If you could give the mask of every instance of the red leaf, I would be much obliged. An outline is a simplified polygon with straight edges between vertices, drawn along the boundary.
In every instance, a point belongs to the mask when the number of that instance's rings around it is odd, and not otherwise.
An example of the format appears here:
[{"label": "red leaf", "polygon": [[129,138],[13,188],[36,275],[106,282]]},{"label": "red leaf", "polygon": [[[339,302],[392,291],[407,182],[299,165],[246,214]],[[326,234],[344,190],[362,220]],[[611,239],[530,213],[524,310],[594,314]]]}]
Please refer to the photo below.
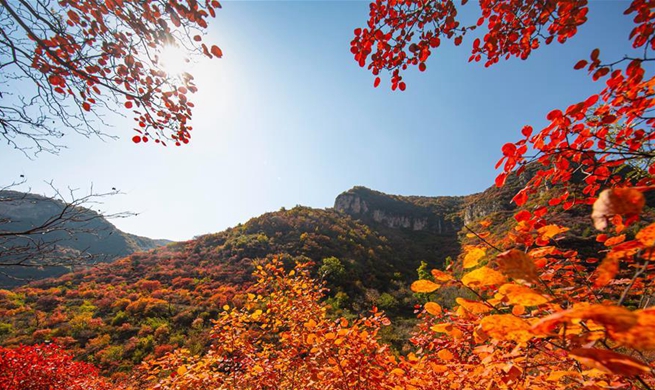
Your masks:
[{"label": "red leaf", "polygon": [[581,60],[575,64],[574,69],[577,70],[584,68],[587,65],[587,61],[585,60]]},{"label": "red leaf", "polygon": [[136,135],[136,136],[133,137],[132,140],[134,143],[138,143],[141,142],[141,136]]},{"label": "red leaf", "polygon": [[517,206],[521,206],[525,204],[528,198],[527,193],[523,190],[522,190],[514,196],[512,200],[513,201],[514,201]]},{"label": "red leaf", "polygon": [[514,155],[516,151],[517,148],[516,147],[513,143],[507,143],[502,146],[502,149],[501,149],[504,156],[508,156],[509,157]]},{"label": "red leaf", "polygon": [[91,107],[89,103],[88,102],[84,102],[82,105],[82,108],[86,111],[90,111],[91,109]]},{"label": "red leaf", "polygon": [[505,173],[501,173],[496,177],[495,182],[496,187],[502,187],[505,183],[507,176],[507,174]]},{"label": "red leaf", "polygon": [[531,218],[531,214],[530,212],[526,210],[522,210],[514,215],[515,220],[518,222],[529,220]]},{"label": "red leaf", "polygon": [[126,103],[125,101],[125,107],[129,109],[133,107],[133,103],[131,101],[127,101]]},{"label": "red leaf", "polygon": [[219,58],[221,58],[223,54],[221,49],[218,46],[214,45],[211,48],[211,53],[215,56]]},{"label": "red leaf", "polygon": [[374,87],[378,87],[381,81],[380,77],[376,77],[375,81],[374,82]]}]

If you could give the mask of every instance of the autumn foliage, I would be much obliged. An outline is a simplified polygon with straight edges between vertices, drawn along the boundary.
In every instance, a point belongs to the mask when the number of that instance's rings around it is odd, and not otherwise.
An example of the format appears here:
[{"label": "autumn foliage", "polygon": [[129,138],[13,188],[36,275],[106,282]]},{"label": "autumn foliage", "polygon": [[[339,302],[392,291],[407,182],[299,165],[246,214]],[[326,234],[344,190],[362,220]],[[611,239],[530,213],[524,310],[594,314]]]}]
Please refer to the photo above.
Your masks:
[{"label": "autumn foliage", "polygon": [[21,346],[11,349],[0,347],[0,389],[5,390],[97,390],[107,389],[111,385],[99,376],[99,371],[91,364],[73,361],[73,356],[63,351],[61,347],[53,344],[41,344],[30,346]]},{"label": "autumn foliage", "polygon": [[[517,207],[513,217],[500,223],[493,215],[464,226],[461,256],[449,267],[424,272],[410,287],[422,304],[417,307],[418,323],[403,354],[382,343],[380,335],[390,323],[385,314],[373,306],[367,314],[351,319],[332,312],[324,300],[324,284],[310,275],[313,264],[301,258],[291,270],[280,257],[255,262],[254,283],[244,291],[214,296],[199,279],[176,274],[177,269],[162,271],[170,282],[170,290],[155,280],[142,280],[127,288],[125,283],[96,302],[102,310],[120,307],[112,322],[128,334],[135,332],[125,317],[176,316],[188,311],[194,315],[189,326],[198,328],[209,315],[195,317],[192,307],[211,299],[221,303],[209,334],[208,351],[159,345],[132,376],[134,388],[183,389],[618,389],[654,388],[655,332],[655,262],[655,224],[645,216],[655,168],[652,124],[654,81],[648,66],[655,43],[653,2],[633,0],[625,10],[636,22],[628,41],[641,55],[603,63],[599,49],[573,66],[587,71],[593,80],[605,82],[601,91],[585,100],[547,114],[549,125],[537,132],[527,125],[519,142],[504,144],[496,183],[499,187],[520,176],[527,183],[513,199]],[[392,89],[407,89],[400,73],[412,65],[426,70],[426,60],[445,38],[459,46],[470,31],[486,29],[484,36],[473,41],[470,60],[492,65],[502,58],[526,58],[542,45],[571,39],[586,20],[587,4],[584,0],[479,1],[482,16],[474,25],[464,26],[457,20],[458,6],[451,1],[377,0],[371,4],[368,27],[356,30],[351,50],[359,64],[372,70],[377,87],[381,70],[390,70]],[[202,238],[215,246],[210,252],[229,251],[228,265],[242,264],[246,253],[260,253],[292,225],[277,217],[272,226],[271,238],[251,231],[232,242],[221,234]],[[87,365],[74,370],[69,356],[48,346],[22,347],[27,360],[19,357],[15,350],[0,350],[3,365],[53,365],[94,378],[95,371]],[[591,231],[584,246],[602,248],[591,256],[565,245],[573,227],[561,225],[558,214],[579,209]],[[323,237],[316,228],[298,234],[304,250],[326,248],[352,232]],[[79,308],[80,335],[104,321],[89,314],[89,304]],[[109,352],[109,336],[99,335],[87,341],[88,348],[100,347]],[[213,254],[196,246],[189,257],[200,264]],[[13,315],[22,310],[18,296],[6,293]],[[58,307],[57,297],[34,302],[39,308]],[[144,325],[138,332],[166,340],[166,330],[153,333]],[[451,303],[441,299],[442,291],[462,292]],[[119,266],[139,267],[138,256],[119,262]],[[364,231],[361,236],[374,243],[379,239]],[[65,292],[82,295],[93,297],[96,291]],[[362,247],[348,247],[369,256]]]},{"label": "autumn foliage", "polygon": [[[421,325],[421,334],[415,339],[423,350],[452,351],[442,386],[485,388],[652,388],[654,326],[652,257],[655,225],[634,228],[646,203],[644,193],[653,189],[654,162],[652,109],[655,104],[653,69],[649,66],[655,43],[655,20],[651,1],[636,0],[626,4],[625,14],[632,17],[635,25],[628,39],[635,55],[617,59],[603,59],[598,48],[572,66],[577,70],[586,70],[593,81],[604,82],[598,93],[569,107],[548,112],[548,126],[536,132],[528,125],[522,129],[523,140],[502,146],[503,156],[496,166],[504,169],[495,182],[502,187],[510,175],[526,174],[528,166],[533,169],[524,188],[512,199],[521,209],[515,214],[516,226],[503,238],[488,236],[489,222],[470,228],[470,238],[478,243],[465,248],[459,275],[445,276],[435,269],[434,279],[421,280],[411,285],[415,292],[431,293],[448,284],[466,287],[477,299],[457,299],[458,306],[440,313],[426,306],[426,311],[436,314]],[[374,85],[380,84],[380,71],[391,71],[391,89],[406,89],[401,73],[413,65],[424,71],[427,59],[445,38],[460,46],[466,36],[481,28],[486,31],[472,42],[471,61],[493,65],[503,58],[518,57],[524,59],[544,44],[567,42],[587,20],[587,1],[479,1],[481,16],[475,25],[460,23],[455,2],[378,0],[370,5],[370,18],[365,29],[356,29],[351,50],[361,67],[367,66],[376,77]],[[592,219],[595,228],[602,231],[595,239],[607,247],[595,258],[582,258],[577,251],[561,247],[557,242],[569,229],[549,221],[549,211],[570,209],[578,204],[593,204]],[[531,194],[542,198],[548,193],[547,205],[530,200]]]},{"label": "autumn foliage", "polygon": [[3,11],[0,27],[4,37],[0,46],[9,59],[2,66],[3,76],[23,83],[13,87],[21,98],[11,107],[2,108],[4,137],[13,147],[22,148],[21,137],[31,140],[39,150],[56,151],[59,146],[52,140],[63,135],[62,127],[86,134],[103,134],[101,113],[122,108],[130,111],[135,121],[133,142],[147,142],[151,139],[158,143],[172,142],[179,145],[188,143],[191,135],[190,121],[194,105],[188,96],[197,91],[193,76],[187,72],[175,74],[165,66],[163,57],[166,50],[182,47],[189,57],[194,53],[211,58],[222,56],[221,48],[203,43],[203,32],[221,4],[217,1],[142,1],[126,0],[92,1],[63,0],[56,2],[14,2],[2,0],[1,4]]}]

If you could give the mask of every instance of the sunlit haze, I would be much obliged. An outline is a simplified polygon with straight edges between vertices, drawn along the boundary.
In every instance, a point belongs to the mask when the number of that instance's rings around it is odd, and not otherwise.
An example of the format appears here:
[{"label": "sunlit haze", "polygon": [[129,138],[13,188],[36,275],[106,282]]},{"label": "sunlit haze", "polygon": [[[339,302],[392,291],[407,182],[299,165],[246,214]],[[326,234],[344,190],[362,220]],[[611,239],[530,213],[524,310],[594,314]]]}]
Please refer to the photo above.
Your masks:
[{"label": "sunlit haze", "polygon": [[[255,1],[225,3],[210,27],[207,39],[222,48],[223,59],[204,60],[194,66],[193,73],[200,92],[190,97],[196,105],[191,142],[181,147],[131,143],[133,119],[108,115],[106,119],[114,126],[105,132],[119,136],[119,140],[90,138],[68,133],[61,142],[68,147],[57,156],[41,154],[32,160],[5,146],[0,155],[3,185],[25,176],[27,184],[19,189],[49,194],[45,180],[62,189],[78,188],[81,195],[92,186],[99,192],[120,189],[124,194],[108,198],[101,208],[109,212],[132,211],[140,215],[113,221],[121,230],[148,237],[181,240],[235,226],[265,212],[296,206],[331,207],[337,194],[359,184],[388,193],[410,195],[463,195],[481,191],[492,185],[501,145],[519,138],[522,125],[544,126],[547,112],[582,100],[600,89],[583,71],[572,70],[575,63],[597,46],[611,58],[620,58],[630,29],[630,18],[621,15],[626,3],[617,1],[591,2],[589,21],[567,45],[553,44],[535,51],[527,61],[512,59],[486,69],[481,63],[467,63],[472,37],[460,48],[445,43],[428,61],[426,73],[411,68],[405,75],[406,92],[391,92],[387,76],[378,88],[373,88],[373,76],[355,62],[349,50],[354,28],[365,25],[369,2]],[[174,53],[164,59],[171,72],[181,55]]]}]

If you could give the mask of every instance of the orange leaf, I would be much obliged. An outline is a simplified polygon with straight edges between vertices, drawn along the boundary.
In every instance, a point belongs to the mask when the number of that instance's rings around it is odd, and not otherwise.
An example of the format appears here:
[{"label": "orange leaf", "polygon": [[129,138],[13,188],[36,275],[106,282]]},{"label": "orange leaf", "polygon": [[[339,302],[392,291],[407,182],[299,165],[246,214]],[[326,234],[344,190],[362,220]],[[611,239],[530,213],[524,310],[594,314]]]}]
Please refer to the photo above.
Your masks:
[{"label": "orange leaf", "polygon": [[420,280],[413,282],[410,288],[413,292],[420,293],[430,293],[434,291],[440,287],[440,285],[428,280]]},{"label": "orange leaf", "polygon": [[626,332],[611,332],[611,337],[624,345],[643,351],[655,351],[655,307],[651,307],[643,310],[638,310],[633,313],[637,316],[637,324],[631,328]]},{"label": "orange leaf", "polygon": [[529,282],[533,282],[538,280],[537,270],[533,259],[522,251],[515,249],[510,250],[500,254],[496,257],[496,261],[501,272],[507,276],[514,279],[524,280]]},{"label": "orange leaf", "polygon": [[638,240],[646,246],[648,247],[655,246],[655,222],[642,229],[637,233],[636,238]]},{"label": "orange leaf", "polygon": [[459,305],[469,312],[473,314],[483,314],[491,311],[491,308],[487,305],[479,301],[474,301],[459,297],[455,299]]},{"label": "orange leaf", "polygon": [[433,269],[432,268],[431,273],[431,274],[437,282],[438,281],[443,282],[453,280],[453,276],[445,272],[439,270]]},{"label": "orange leaf", "polygon": [[531,339],[533,336],[530,330],[530,325],[521,319],[511,314],[503,314],[499,315],[492,315],[484,317],[480,323],[480,325],[483,331],[493,338],[503,341],[509,340],[507,341],[525,342]]},{"label": "orange leaf", "polygon": [[619,268],[619,262],[620,258],[616,256],[607,256],[598,267],[595,272],[596,276],[594,283],[594,287],[601,287],[605,286],[615,277],[618,272]]},{"label": "orange leaf", "polygon": [[538,333],[548,334],[559,324],[565,322],[570,322],[574,319],[591,320],[601,325],[605,326],[608,330],[616,332],[625,332],[637,324],[638,320],[638,316],[634,313],[622,307],[616,306],[611,306],[599,304],[575,307],[573,309],[567,310],[550,315],[543,318],[533,326],[533,330]]},{"label": "orange leaf", "polygon": [[621,215],[630,217],[639,215],[645,204],[645,198],[641,192],[631,188],[615,188],[602,191],[593,206],[592,217],[596,229],[603,230],[607,227],[609,219],[616,215]]},{"label": "orange leaf", "polygon": [[454,358],[454,356],[449,350],[445,349],[440,349],[437,354],[439,358],[445,361],[453,360]]},{"label": "orange leaf", "polygon": [[449,323],[443,323],[439,324],[433,325],[430,329],[436,332],[441,333],[445,333],[456,339],[462,338],[464,336],[463,334],[460,330]]},{"label": "orange leaf", "polygon": [[485,256],[486,252],[484,248],[472,246],[465,247],[466,254],[464,258],[463,263],[464,268],[471,268],[477,266],[479,262],[479,260]]},{"label": "orange leaf", "polygon": [[462,277],[461,281],[464,285],[469,286],[480,286],[499,285],[505,281],[505,277],[499,272],[488,267],[484,266],[468,273]]},{"label": "orange leaf", "polygon": [[632,357],[604,349],[590,348],[578,348],[569,352],[569,355],[583,364],[589,367],[595,368],[608,373],[626,376],[632,376],[644,374],[649,374],[651,369],[648,365]]},{"label": "orange leaf", "polygon": [[434,302],[427,302],[424,306],[425,310],[430,314],[435,316],[440,314],[442,313],[442,309],[440,305],[438,303]]},{"label": "orange leaf", "polygon": [[547,225],[542,227],[538,229],[538,233],[539,233],[542,239],[546,240],[550,239],[559,234],[565,232],[569,230],[569,228],[561,227],[557,225],[553,224],[549,225]]},{"label": "orange leaf", "polygon": [[549,299],[541,294],[527,287],[511,283],[507,283],[499,288],[499,293],[507,297],[510,304],[516,304],[526,306],[536,306],[547,303]]},{"label": "orange leaf", "polygon": [[625,234],[623,234],[618,236],[609,238],[610,239],[605,240],[604,245],[608,247],[616,245],[621,243],[626,240],[624,239],[626,238]]}]

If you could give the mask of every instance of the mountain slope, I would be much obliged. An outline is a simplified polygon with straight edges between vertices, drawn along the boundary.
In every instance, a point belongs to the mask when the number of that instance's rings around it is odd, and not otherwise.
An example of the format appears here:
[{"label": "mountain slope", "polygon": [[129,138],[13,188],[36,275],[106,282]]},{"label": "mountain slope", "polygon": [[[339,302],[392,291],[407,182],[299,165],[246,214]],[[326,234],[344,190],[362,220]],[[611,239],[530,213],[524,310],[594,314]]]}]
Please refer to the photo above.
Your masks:
[{"label": "mountain slope", "polygon": [[[512,231],[517,222],[512,217],[516,210],[510,201],[522,183],[522,177],[514,177],[501,189],[493,187],[481,193],[460,197],[421,197],[388,195],[362,187],[356,187],[338,196],[334,208],[324,210],[301,207],[264,214],[236,227],[141,253],[135,253],[116,261],[8,291],[0,290],[0,344],[7,345],[56,340],[109,372],[125,372],[148,356],[159,356],[176,348],[185,347],[196,353],[204,350],[209,343],[208,330],[225,305],[241,305],[246,293],[258,294],[252,288],[251,272],[261,259],[279,256],[289,267],[295,261],[312,261],[315,278],[325,282],[330,290],[327,299],[335,313],[355,316],[377,306],[394,318],[394,327],[386,337],[400,348],[406,335],[403,323],[411,324],[416,298],[407,286],[417,278],[417,270],[425,260],[431,268],[441,268],[448,257],[456,262],[464,244],[482,244],[475,236],[467,236],[466,226],[478,229],[480,219],[491,220],[489,240],[495,240]],[[589,224],[589,209],[583,206],[569,211],[554,208],[553,220],[572,227],[561,243],[585,250],[600,245],[581,230]],[[445,302],[462,292],[451,291]]]},{"label": "mountain slope", "polygon": [[30,280],[62,275],[70,270],[65,267],[47,267],[40,270],[39,265],[62,265],[67,266],[110,261],[138,251],[149,250],[171,242],[167,240],[155,240],[122,232],[101,215],[94,211],[76,204],[38,195],[13,191],[0,191],[0,249],[0,287],[6,287],[20,285]]}]

